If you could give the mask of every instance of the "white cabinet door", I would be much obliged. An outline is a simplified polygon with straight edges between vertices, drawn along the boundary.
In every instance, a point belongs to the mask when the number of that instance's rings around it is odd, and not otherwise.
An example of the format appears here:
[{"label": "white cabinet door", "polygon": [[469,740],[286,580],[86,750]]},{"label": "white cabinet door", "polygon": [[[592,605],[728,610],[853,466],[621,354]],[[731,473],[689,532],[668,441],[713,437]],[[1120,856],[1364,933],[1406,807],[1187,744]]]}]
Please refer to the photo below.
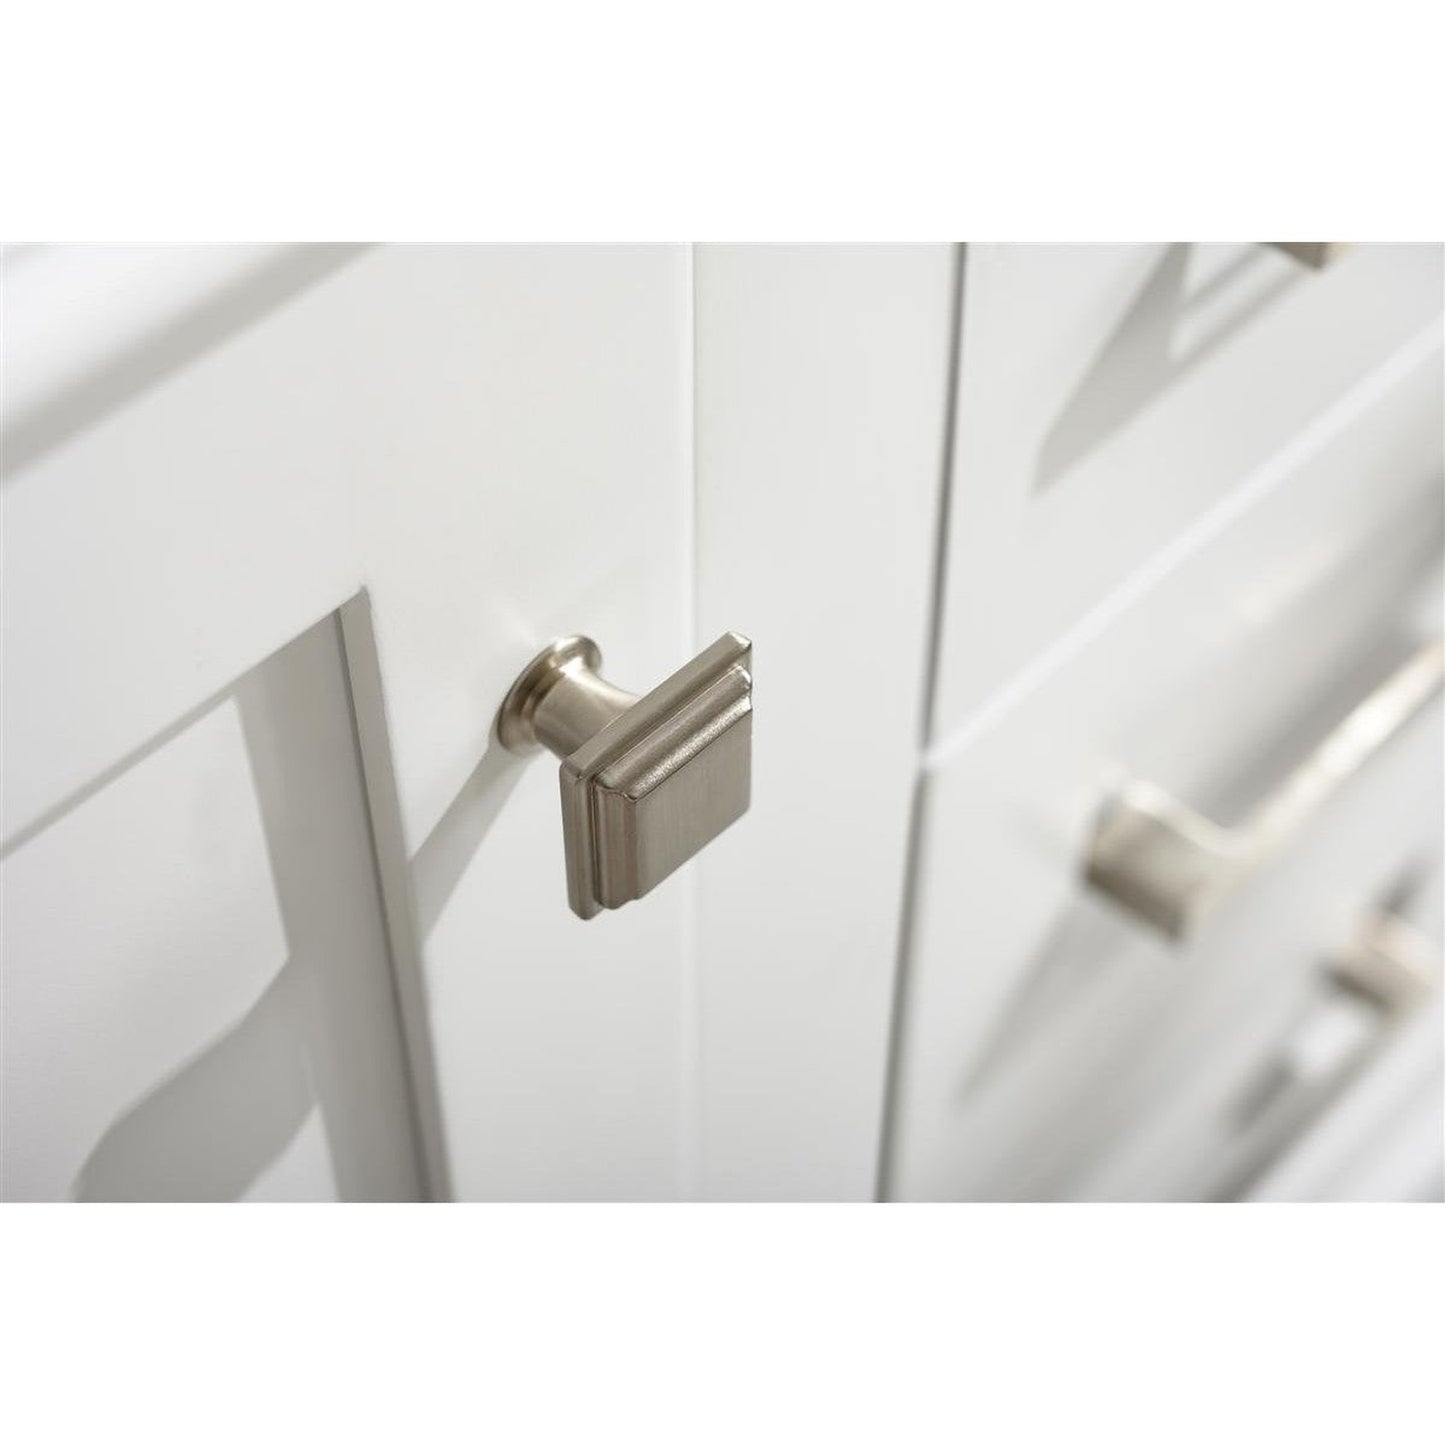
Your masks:
[{"label": "white cabinet door", "polygon": [[756,639],[758,665],[753,806],[745,834],[699,859],[700,1191],[712,1198],[867,1199],[874,1196],[913,784],[922,737],[925,661],[956,300],[957,256],[950,246],[910,247],[702,247],[697,256],[698,596],[702,638],[736,626]]},{"label": "white cabinet door", "polygon": [[419,247],[118,251],[23,248],[7,259],[7,471],[4,481],[4,1194],[8,1197],[673,1197],[681,1189],[684,891],[582,925],[566,911],[554,770],[502,757],[489,739],[495,707],[519,667],[554,633],[593,632],[619,682],[650,687],[691,653],[690,257],[681,249]]},{"label": "white cabinet door", "polygon": [[[921,737],[923,667],[956,296],[952,248],[719,248],[247,247],[198,250],[21,248],[7,258],[4,519],[4,1118],[0,1187],[6,1197],[667,1199],[686,1196],[869,1198],[874,1186],[911,783]],[[554,635],[590,633],[618,685],[650,689],[726,627],[751,633],[760,669],[754,811],[642,903],[582,923],[567,910],[555,762],[506,755],[491,736],[496,708],[520,667]],[[849,674],[867,675],[870,697],[852,707]]]}]

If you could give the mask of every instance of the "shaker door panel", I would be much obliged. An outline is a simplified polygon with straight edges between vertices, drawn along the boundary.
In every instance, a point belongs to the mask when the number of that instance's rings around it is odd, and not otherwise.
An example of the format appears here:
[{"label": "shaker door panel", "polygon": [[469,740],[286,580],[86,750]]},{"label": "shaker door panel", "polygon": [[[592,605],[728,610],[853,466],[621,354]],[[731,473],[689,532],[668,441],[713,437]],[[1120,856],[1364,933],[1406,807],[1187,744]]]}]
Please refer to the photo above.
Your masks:
[{"label": "shaker door panel", "polygon": [[[689,1056],[680,1016],[687,910],[681,887],[585,927],[567,913],[554,764],[504,758],[490,741],[495,710],[515,672],[553,634],[587,630],[602,643],[610,676],[642,688],[676,668],[690,649],[690,271],[682,248],[404,247],[239,249],[202,267],[186,250],[104,253],[26,247],[7,270],[5,291],[33,308],[26,328],[7,340],[7,364],[34,367],[44,384],[7,418],[5,525],[4,835],[7,900],[41,883],[83,893],[78,860],[121,847],[122,834],[100,828],[72,850],[54,850],[104,797],[228,714],[230,693],[319,622],[341,613],[346,685],[365,779],[367,824],[408,1051],[417,1126],[429,1193],[465,1197],[672,1197],[681,1189],[678,1101]],[[259,823],[232,820],[252,863],[218,875],[186,908],[252,910],[264,937],[204,1018],[88,1094],[75,1137],[92,1135],[168,1080],[206,1036],[240,1023],[266,967],[276,968],[289,877],[259,872]],[[166,808],[209,810],[206,776],[177,766],[155,797],[157,854],[176,826]],[[44,988],[46,948],[30,933],[6,946],[7,987]],[[314,1182],[301,1164],[284,1177],[235,1185],[309,1192]],[[94,328],[69,323],[98,297],[129,288]],[[59,335],[84,354],[45,361],[40,341]],[[165,997],[139,992],[114,1004],[144,1017]],[[140,922],[129,916],[117,939],[144,953]],[[244,735],[230,766],[241,779],[254,744]],[[42,1187],[60,1191],[70,1163],[56,1163]]]},{"label": "shaker door panel", "polygon": [[108,780],[4,862],[3,1193],[9,1199],[417,1199],[423,1186],[338,623],[329,616],[241,680],[199,716]]}]

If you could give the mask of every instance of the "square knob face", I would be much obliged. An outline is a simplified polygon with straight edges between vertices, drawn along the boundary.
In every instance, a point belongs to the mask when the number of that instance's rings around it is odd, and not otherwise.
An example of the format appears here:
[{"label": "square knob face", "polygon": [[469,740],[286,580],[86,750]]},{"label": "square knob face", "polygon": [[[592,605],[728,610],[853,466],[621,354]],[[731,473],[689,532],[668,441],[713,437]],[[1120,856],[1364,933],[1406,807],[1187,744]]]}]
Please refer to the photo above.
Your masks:
[{"label": "square knob face", "polygon": [[751,794],[751,644],[729,632],[563,760],[560,773],[569,900],[574,911],[585,918],[643,896],[747,811]]}]

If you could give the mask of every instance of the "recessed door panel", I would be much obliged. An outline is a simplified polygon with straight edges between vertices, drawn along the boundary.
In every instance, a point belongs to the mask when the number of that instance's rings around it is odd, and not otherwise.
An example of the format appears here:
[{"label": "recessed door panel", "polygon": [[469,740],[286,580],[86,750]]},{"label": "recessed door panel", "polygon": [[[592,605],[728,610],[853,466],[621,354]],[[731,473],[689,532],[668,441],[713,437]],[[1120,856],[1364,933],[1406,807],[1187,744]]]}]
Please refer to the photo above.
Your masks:
[{"label": "recessed door panel", "polygon": [[[223,708],[234,687],[321,619],[344,613],[346,691],[361,749],[375,864],[416,1086],[430,1194],[469,1197],[671,1197],[680,1191],[681,1098],[692,1055],[679,1012],[686,985],[687,885],[666,886],[639,908],[584,926],[567,911],[554,765],[504,758],[492,742],[493,716],[515,672],[553,635],[586,630],[603,641],[609,676],[643,689],[691,655],[690,268],[681,247],[401,247],[236,254],[214,268],[163,249],[122,257],[53,251],[24,334],[65,337],[78,354],[48,367],[44,402],[8,418],[5,489],[4,840],[14,859],[50,857],[6,895],[85,891],[81,852],[45,852],[110,784]],[[6,955],[7,988],[44,990],[45,954],[36,921]],[[172,1049],[184,1058],[251,1008],[267,979],[252,975],[220,1019],[201,1019]],[[129,287],[148,321],[117,299],[94,330],[67,324],[97,292]],[[41,277],[30,256],[6,273],[7,300]],[[206,897],[178,871],[168,876],[204,916]],[[140,1072],[158,1077],[180,1059],[157,1054]],[[142,926],[127,913],[122,942]],[[293,1181],[309,1167],[287,1155]]]},{"label": "recessed door panel", "polygon": [[330,616],[229,688],[197,717],[153,741],[4,860],[4,1122],[0,1170],[5,1198],[105,1200],[416,1199],[423,1185],[338,625]]}]

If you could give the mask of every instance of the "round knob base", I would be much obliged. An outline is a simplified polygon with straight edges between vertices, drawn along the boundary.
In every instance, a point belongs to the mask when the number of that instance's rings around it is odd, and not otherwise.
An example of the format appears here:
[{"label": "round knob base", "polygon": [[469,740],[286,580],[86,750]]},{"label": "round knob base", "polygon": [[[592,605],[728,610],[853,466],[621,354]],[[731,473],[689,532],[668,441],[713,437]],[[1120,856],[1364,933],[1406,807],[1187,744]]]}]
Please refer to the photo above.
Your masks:
[{"label": "round knob base", "polygon": [[514,753],[529,754],[545,746],[536,728],[536,712],[542,701],[563,678],[581,671],[595,674],[601,665],[601,651],[593,640],[584,636],[570,636],[555,640],[529,663],[510,688],[497,715],[497,735],[503,746]]}]

